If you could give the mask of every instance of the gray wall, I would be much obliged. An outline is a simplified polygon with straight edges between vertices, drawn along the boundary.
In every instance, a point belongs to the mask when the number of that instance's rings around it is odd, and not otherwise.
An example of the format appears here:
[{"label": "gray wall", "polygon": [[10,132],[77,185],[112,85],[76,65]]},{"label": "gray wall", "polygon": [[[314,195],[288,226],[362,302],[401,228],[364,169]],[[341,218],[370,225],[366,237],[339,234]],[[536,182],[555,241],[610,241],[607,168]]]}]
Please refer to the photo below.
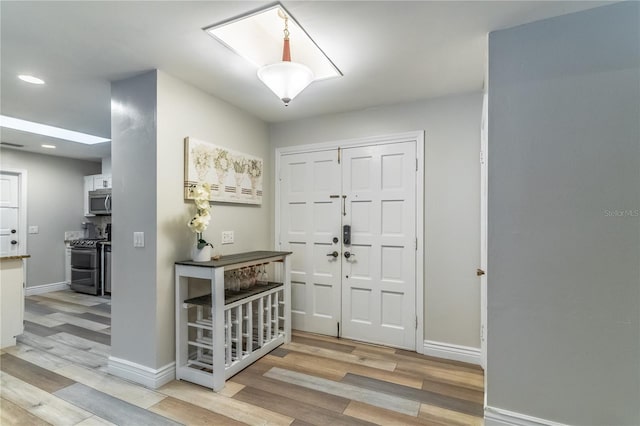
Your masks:
[{"label": "gray wall", "polygon": [[27,226],[36,224],[39,228],[39,234],[27,234],[27,252],[32,256],[27,262],[27,287],[61,282],[65,281],[65,256],[64,231],[81,230],[81,223],[86,220],[83,215],[84,209],[84,176],[99,173],[101,169],[100,163],[39,154],[3,148],[0,157],[0,168],[11,168],[27,170]]},{"label": "gray wall", "polygon": [[489,40],[489,161],[488,344],[487,405],[548,420],[577,425],[640,425],[640,227],[640,3],[626,2],[491,33]]},{"label": "gray wall", "polygon": [[[153,369],[164,367],[175,359],[174,332],[174,262],[189,258],[195,237],[186,225],[194,210],[193,203],[184,202],[184,137],[189,136],[265,158],[269,157],[268,130],[264,122],[230,105],[160,71],[153,71],[140,76],[112,84],[112,97],[115,107],[112,113],[112,161],[114,198],[121,200],[114,207],[112,219],[114,228],[113,249],[112,355]],[[262,206],[216,204],[212,205],[212,220],[203,237],[215,245],[214,252],[225,254],[269,248],[269,215],[272,195],[266,192]],[[235,244],[220,247],[221,230],[235,230]],[[133,248],[133,231],[145,231],[146,248]],[[272,179],[268,168],[264,177],[265,181]]]},{"label": "gray wall", "polygon": [[479,174],[480,128],[482,93],[469,94],[418,102],[373,108],[360,111],[336,114],[270,125],[270,140],[273,148],[420,130],[425,130],[425,314],[425,339],[438,342],[480,348],[480,287],[474,271],[479,265],[479,187]]},{"label": "gray wall", "polygon": [[[112,193],[115,200],[112,213],[112,325],[111,356],[154,368],[158,367],[157,358],[166,354],[158,354],[156,269],[157,237],[157,167],[156,128],[157,81],[156,72],[152,71],[136,77],[111,83],[112,113],[111,117],[112,153]],[[133,248],[133,232],[144,232],[145,248]],[[174,329],[167,329],[167,333],[172,334]]]}]

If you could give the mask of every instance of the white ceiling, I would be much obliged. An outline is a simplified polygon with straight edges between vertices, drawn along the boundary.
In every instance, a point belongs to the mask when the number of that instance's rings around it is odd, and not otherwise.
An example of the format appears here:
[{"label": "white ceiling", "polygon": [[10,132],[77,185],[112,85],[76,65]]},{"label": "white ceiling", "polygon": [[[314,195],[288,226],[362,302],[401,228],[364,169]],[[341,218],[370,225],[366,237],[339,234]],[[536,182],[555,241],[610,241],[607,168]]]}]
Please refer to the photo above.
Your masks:
[{"label": "white ceiling", "polygon": [[[480,90],[483,84],[487,32],[610,3],[603,1],[407,1],[282,1],[284,6],[339,68],[345,77],[314,82],[286,107],[256,78],[256,68],[205,33],[203,28],[274,2],[223,1],[59,2],[1,1],[0,5],[1,81],[1,114],[110,138],[110,82],[157,68],[257,116],[267,123]],[[88,146],[2,128],[1,142],[24,144],[25,150],[69,157],[97,160],[110,155],[110,143]],[[45,86],[30,85],[17,79],[17,74],[32,74],[47,81]],[[58,146],[54,153],[39,146],[43,143],[52,143]]]}]

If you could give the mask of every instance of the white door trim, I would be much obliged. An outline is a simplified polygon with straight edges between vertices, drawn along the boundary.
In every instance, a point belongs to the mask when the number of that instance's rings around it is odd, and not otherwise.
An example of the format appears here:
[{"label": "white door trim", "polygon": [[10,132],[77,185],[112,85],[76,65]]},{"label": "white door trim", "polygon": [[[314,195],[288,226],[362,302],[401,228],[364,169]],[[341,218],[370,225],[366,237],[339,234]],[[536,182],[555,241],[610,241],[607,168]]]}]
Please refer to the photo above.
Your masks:
[{"label": "white door trim", "polygon": [[416,236],[417,240],[416,257],[416,309],[417,321],[415,345],[417,353],[424,353],[424,185],[424,154],[425,156],[424,145],[425,135],[423,131],[410,132],[370,137],[334,141],[287,147],[275,148],[275,171],[274,175],[275,197],[275,235],[274,242],[276,250],[280,250],[280,201],[281,197],[279,184],[280,176],[281,156],[286,154],[303,153],[331,150],[346,147],[355,147],[415,141],[416,145],[417,170],[416,175]]},{"label": "white door trim", "polygon": [[487,329],[487,279],[488,225],[488,94],[485,92],[483,100],[481,127],[480,167],[481,171],[480,176],[480,260],[480,267],[485,273],[480,277],[481,293],[481,361],[481,365],[486,373],[487,363],[487,340],[488,336]]},{"label": "white door trim", "polygon": [[[19,216],[18,239],[20,246],[19,254],[28,254],[27,245],[27,169],[1,168],[0,173],[14,174],[18,176],[19,186],[19,200],[18,200],[20,212]],[[23,269],[23,282],[26,287],[27,280],[27,268],[29,259],[24,259],[25,263],[25,267]]]}]

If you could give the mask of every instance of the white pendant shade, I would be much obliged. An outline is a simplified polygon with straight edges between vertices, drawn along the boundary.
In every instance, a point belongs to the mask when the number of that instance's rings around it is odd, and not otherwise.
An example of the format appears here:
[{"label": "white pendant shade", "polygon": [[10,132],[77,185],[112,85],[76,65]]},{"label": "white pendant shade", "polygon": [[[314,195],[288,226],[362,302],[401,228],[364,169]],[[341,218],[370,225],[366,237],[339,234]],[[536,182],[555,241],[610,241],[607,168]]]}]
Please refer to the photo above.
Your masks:
[{"label": "white pendant shade", "polygon": [[314,75],[310,68],[305,65],[299,63],[287,61],[282,61],[261,67],[257,74],[260,80],[276,94],[286,105],[313,81]]}]

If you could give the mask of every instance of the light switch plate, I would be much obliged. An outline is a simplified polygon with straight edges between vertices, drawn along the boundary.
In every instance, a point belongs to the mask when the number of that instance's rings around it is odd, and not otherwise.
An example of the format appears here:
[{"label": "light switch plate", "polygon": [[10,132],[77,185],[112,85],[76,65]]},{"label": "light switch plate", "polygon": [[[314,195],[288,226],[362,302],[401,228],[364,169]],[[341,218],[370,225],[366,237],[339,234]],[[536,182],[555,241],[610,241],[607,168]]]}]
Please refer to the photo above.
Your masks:
[{"label": "light switch plate", "polygon": [[39,226],[35,225],[37,226],[29,226],[28,229],[28,233],[31,234],[38,234],[39,232]]},{"label": "light switch plate", "polygon": [[234,231],[222,231],[222,239],[221,237],[222,244],[230,244],[234,243]]},{"label": "light switch plate", "polygon": [[134,232],[134,247],[144,247],[144,232]]}]

